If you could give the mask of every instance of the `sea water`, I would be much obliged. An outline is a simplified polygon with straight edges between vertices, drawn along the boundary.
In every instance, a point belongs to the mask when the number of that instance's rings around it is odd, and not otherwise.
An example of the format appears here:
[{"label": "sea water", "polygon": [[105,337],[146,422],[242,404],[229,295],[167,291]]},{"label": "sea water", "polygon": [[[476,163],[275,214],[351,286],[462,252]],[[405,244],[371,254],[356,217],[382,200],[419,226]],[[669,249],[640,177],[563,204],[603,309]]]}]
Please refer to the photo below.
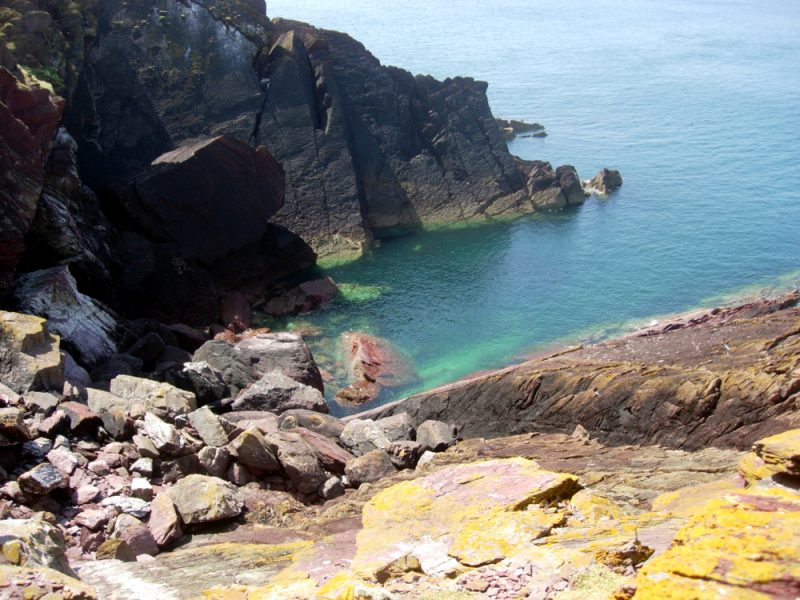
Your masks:
[{"label": "sea water", "polygon": [[494,115],[543,123],[547,138],[519,138],[509,143],[510,151],[524,158],[574,165],[585,179],[606,166],[622,171],[623,189],[606,200],[592,199],[575,211],[473,228],[458,228],[387,240],[359,261],[327,271],[347,292],[328,309],[284,324],[324,335],[308,336],[319,361],[335,378],[327,387],[332,395],[344,378],[335,340],[341,332],[359,329],[386,338],[405,354],[418,374],[412,383],[382,395],[379,403],[515,361],[529,353],[561,343],[603,337],[661,315],[720,303],[748,291],[791,288],[800,282],[800,3],[790,0],[702,0],[663,2],[647,0],[482,1],[270,0],[268,15],[308,21],[320,27],[345,31],[364,43],[382,62],[440,78],[465,74],[486,81]]}]

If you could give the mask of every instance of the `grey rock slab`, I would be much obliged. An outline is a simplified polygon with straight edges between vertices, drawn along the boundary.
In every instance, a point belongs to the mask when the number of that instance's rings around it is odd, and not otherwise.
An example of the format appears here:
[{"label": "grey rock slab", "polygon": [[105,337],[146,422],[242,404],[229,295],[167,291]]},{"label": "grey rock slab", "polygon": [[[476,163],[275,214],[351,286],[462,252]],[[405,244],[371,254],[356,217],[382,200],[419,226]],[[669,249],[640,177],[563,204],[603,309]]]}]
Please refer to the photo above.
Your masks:
[{"label": "grey rock slab", "polygon": [[190,423],[197,431],[203,441],[207,446],[220,447],[225,446],[229,441],[228,436],[221,424],[218,416],[211,411],[208,407],[202,407],[197,410],[189,413],[188,418]]},{"label": "grey rock slab", "polygon": [[37,495],[44,495],[58,488],[63,488],[67,486],[67,478],[57,469],[51,463],[42,463],[19,476],[18,482],[22,490],[27,493]]},{"label": "grey rock slab", "polygon": [[178,388],[170,384],[126,375],[119,375],[110,382],[110,392],[115,395],[131,402],[143,404],[146,411],[153,412],[162,418],[173,419],[176,415],[187,414],[197,408],[196,398],[193,393]]},{"label": "grey rock slab", "polygon": [[280,465],[274,453],[268,445],[265,438],[257,428],[249,428],[239,435],[229,444],[228,448],[232,456],[234,456],[238,462],[247,467],[259,471],[275,472],[280,471]]},{"label": "grey rock slab", "polygon": [[452,425],[441,421],[431,420],[427,420],[420,425],[417,429],[417,441],[425,448],[436,452],[444,450],[456,442],[456,428]]},{"label": "grey rock slab", "polygon": [[185,440],[178,430],[172,425],[163,421],[151,413],[146,413],[144,419],[144,431],[152,442],[159,452],[169,456],[175,456],[181,453],[185,447]]},{"label": "grey rock slab", "polygon": [[273,371],[266,374],[239,394],[234,401],[232,408],[237,411],[246,410],[270,411],[279,414],[291,409],[303,409],[321,412],[328,412],[328,406],[320,391],[312,387],[305,385],[278,371]]},{"label": "grey rock slab", "polygon": [[112,506],[122,512],[138,518],[144,518],[148,516],[150,512],[150,503],[144,500],[137,498],[117,495],[108,497],[101,501],[101,506]]},{"label": "grey rock slab", "polygon": [[169,491],[169,495],[184,523],[188,525],[215,521],[234,517],[240,514],[244,505],[243,499],[237,488],[231,484],[219,478],[201,475],[189,475],[174,485]]},{"label": "grey rock slab", "polygon": [[386,435],[384,429],[371,419],[354,419],[347,422],[340,437],[341,443],[356,456],[363,455],[372,450],[385,448],[391,441]]}]

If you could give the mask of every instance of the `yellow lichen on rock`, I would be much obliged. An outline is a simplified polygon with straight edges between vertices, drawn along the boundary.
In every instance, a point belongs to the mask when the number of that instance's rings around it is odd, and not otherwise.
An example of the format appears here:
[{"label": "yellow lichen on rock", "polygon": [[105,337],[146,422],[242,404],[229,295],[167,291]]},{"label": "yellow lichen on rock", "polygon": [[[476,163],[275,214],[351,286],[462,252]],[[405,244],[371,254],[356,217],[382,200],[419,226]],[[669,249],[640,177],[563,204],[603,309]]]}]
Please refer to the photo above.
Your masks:
[{"label": "yellow lichen on rock", "polygon": [[391,597],[382,587],[368,583],[358,578],[347,572],[342,572],[329,580],[325,585],[321,587],[317,593],[316,598],[320,600],[387,600]]},{"label": "yellow lichen on rock", "polygon": [[97,600],[98,596],[95,590],[91,586],[65,574],[50,568],[38,566],[33,567],[27,566],[22,567],[16,566],[0,565],[0,598],[23,598],[27,600]]},{"label": "yellow lichen on rock", "polygon": [[786,473],[800,477],[800,429],[794,429],[760,440],[753,445],[752,451],[743,458],[738,468],[740,474],[750,483],[766,478],[778,473]]},{"label": "yellow lichen on rock", "polygon": [[747,598],[794,597],[800,594],[800,497],[793,491],[781,488],[770,488],[730,494],[709,503],[681,529],[668,550],[645,565],[637,578],[635,598],[641,600],[679,598]]},{"label": "yellow lichen on rock", "polygon": [[409,555],[414,555],[424,573],[442,575],[455,573],[465,568],[496,562],[517,553],[565,519],[563,511],[544,508],[552,501],[570,497],[579,488],[576,476],[542,470],[536,462],[521,458],[512,458],[471,463],[446,467],[420,479],[399,483],[379,493],[363,507],[363,528],[358,535],[356,556],[352,565],[353,572],[374,581],[385,567]]}]

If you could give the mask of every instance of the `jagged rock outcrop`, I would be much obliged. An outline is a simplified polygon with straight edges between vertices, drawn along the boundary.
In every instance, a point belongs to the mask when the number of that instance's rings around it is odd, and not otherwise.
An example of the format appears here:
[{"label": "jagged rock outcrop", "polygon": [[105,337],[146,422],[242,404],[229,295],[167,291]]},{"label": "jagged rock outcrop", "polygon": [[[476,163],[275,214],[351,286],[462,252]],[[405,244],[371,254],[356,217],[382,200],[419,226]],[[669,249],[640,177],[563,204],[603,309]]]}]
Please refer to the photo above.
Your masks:
[{"label": "jagged rock outcrop", "polygon": [[23,312],[47,318],[49,328],[61,336],[61,341],[70,352],[85,365],[93,366],[117,351],[116,337],[117,324],[115,315],[108,309],[93,299],[79,292],[76,281],[71,274],[68,267],[64,266],[31,273],[19,278],[14,287],[13,296],[16,307]]},{"label": "jagged rock outcrop", "polygon": [[51,334],[44,319],[33,316],[0,311],[0,377],[0,381],[17,393],[23,393],[32,390],[62,390],[64,383],[64,359],[60,352],[59,337]]},{"label": "jagged rock outcrop", "polygon": [[61,118],[64,105],[63,99],[53,95],[34,79],[27,85],[10,73],[7,69],[0,67],[0,256],[0,293],[4,293],[10,285],[19,260],[25,248],[24,237],[33,222],[45,175],[44,170],[52,138]]},{"label": "jagged rock outcrop", "polygon": [[800,383],[800,372],[795,365],[800,351],[798,293],[780,299],[702,312],[621,339],[579,348],[453,384],[359,416],[377,417],[407,411],[417,424],[429,418],[457,423],[463,436],[492,436],[531,430],[571,430],[579,423],[591,434],[614,443],[641,443],[645,440],[679,448],[698,448],[713,444],[745,448],[761,437],[800,425],[796,404]]}]

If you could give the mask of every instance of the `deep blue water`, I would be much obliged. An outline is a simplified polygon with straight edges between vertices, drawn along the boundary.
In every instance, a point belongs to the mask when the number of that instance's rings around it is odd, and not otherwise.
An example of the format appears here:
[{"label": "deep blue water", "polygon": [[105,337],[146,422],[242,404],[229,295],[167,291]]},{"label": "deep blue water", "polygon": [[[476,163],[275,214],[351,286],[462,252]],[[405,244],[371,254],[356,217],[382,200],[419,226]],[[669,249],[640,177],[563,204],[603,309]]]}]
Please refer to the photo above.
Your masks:
[{"label": "deep blue water", "polygon": [[516,139],[508,147],[523,158],[573,164],[584,178],[607,166],[621,170],[625,181],[622,190],[605,202],[593,199],[573,213],[474,228],[432,232],[388,241],[362,260],[329,271],[337,282],[384,287],[370,301],[339,301],[330,308],[301,320],[326,329],[326,336],[312,340],[321,364],[337,373],[335,349],[328,340],[345,329],[363,329],[390,339],[414,363],[420,379],[393,394],[398,396],[512,362],[525,353],[560,342],[612,333],[659,315],[715,304],[744,293],[800,285],[800,4],[792,0],[657,2],[648,0],[498,1],[354,1],[270,0],[268,14],[307,21],[321,27],[346,31],[361,41],[384,63],[439,77],[469,75],[489,82],[489,98],[495,115],[541,122],[550,134],[544,139]]}]

